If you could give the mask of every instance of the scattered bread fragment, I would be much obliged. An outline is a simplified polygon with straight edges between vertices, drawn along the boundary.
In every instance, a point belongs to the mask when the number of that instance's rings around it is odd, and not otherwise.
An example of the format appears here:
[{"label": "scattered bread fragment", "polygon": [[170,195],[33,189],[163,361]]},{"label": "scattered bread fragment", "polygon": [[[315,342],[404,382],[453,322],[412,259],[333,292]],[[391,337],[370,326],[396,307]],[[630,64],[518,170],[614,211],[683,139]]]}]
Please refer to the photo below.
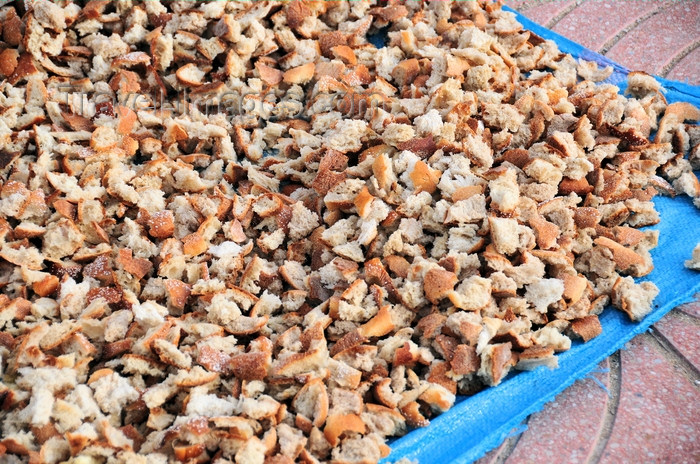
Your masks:
[{"label": "scattered bread fragment", "polygon": [[[388,441],[448,410],[458,398],[501,383],[514,371],[554,367],[575,338],[588,341],[603,333],[599,315],[608,303],[639,321],[651,311],[658,290],[652,282],[634,282],[654,269],[650,252],[659,242],[658,232],[641,228],[661,221],[652,201],[656,194],[691,196],[700,207],[698,108],[683,102],[668,103],[661,85],[646,73],[630,72],[626,96],[604,81],[613,70],[575,59],[525,29],[497,2],[308,2],[162,2],[58,2],[37,0],[0,6],[2,49],[0,56],[0,331],[0,460],[11,462],[305,462],[370,463],[389,455]],[[700,245],[685,266],[700,269]],[[377,49],[370,38],[383,30],[387,44]]]},{"label": "scattered bread fragment", "polygon": [[697,244],[693,250],[691,259],[685,261],[685,267],[689,269],[700,270],[700,244]]}]

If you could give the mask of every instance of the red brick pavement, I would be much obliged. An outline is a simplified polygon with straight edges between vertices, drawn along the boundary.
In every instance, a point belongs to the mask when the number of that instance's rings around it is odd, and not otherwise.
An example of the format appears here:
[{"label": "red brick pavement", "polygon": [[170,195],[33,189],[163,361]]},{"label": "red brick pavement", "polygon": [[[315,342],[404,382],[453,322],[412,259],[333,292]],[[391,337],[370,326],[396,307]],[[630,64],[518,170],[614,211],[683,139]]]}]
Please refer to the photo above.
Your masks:
[{"label": "red brick pavement", "polygon": [[665,317],[654,326],[657,336],[671,348],[687,360],[700,373],[700,320],[681,311],[673,311]]},{"label": "red brick pavement", "polygon": [[[659,12],[642,22],[635,28],[628,32],[613,45],[605,55],[610,58],[630,68],[640,70],[648,70],[655,74],[667,74],[667,66],[672,68],[681,53],[688,52],[700,44],[700,2],[694,1],[674,1],[666,8],[661,8]],[[700,84],[700,76],[696,76],[693,83]]]},{"label": "red brick pavement", "polygon": [[596,450],[600,433],[607,423],[606,414],[612,399],[608,396],[611,386],[610,362],[606,360],[599,365],[597,372],[590,374],[596,379],[588,377],[577,382],[559,396],[556,401],[547,404],[541,412],[533,414],[528,420],[527,428],[506,460],[508,464],[519,463],[585,462]]},{"label": "red brick pavement", "polygon": [[648,333],[633,339],[621,353],[621,371],[619,401],[612,428],[599,464],[612,464],[642,462],[688,464],[700,462],[700,445],[697,441],[700,430],[700,404],[697,383],[697,370],[693,373],[687,371]]},{"label": "red brick pavement", "polygon": [[[651,13],[663,8],[666,2],[631,1],[625,2],[624,7],[620,7],[620,2],[615,0],[585,2],[578,5],[568,14],[559,20],[552,29],[556,32],[592,50],[601,51],[605,45],[614,40],[619,33]],[[617,9],[624,8],[625,14],[618,14]]]},{"label": "red brick pavement", "polygon": [[576,0],[543,1],[531,0],[526,2],[503,2],[508,5],[518,10],[518,3],[523,4],[520,10],[528,16],[528,18],[538,23],[549,27],[562,15],[569,11],[576,6]]},{"label": "red brick pavement", "polygon": [[670,70],[666,76],[667,78],[687,83],[698,84],[698,74],[700,74],[700,47],[698,47],[678,61],[676,65]]},{"label": "red brick pavement", "polygon": [[516,9],[529,18],[587,47],[605,55],[631,69],[645,71],[700,86],[700,62],[698,52],[700,48],[700,1],[696,0],[504,0],[504,4]]},{"label": "red brick pavement", "polygon": [[[479,460],[477,464],[582,463],[700,463],[700,316],[700,299],[674,310],[655,325],[651,331],[634,339],[622,350],[603,362],[595,376],[600,383],[590,378],[581,379],[526,421],[527,429],[521,434],[508,438],[502,445]],[[640,70],[700,86],[700,0],[515,0],[503,2],[539,23],[634,70]]]}]

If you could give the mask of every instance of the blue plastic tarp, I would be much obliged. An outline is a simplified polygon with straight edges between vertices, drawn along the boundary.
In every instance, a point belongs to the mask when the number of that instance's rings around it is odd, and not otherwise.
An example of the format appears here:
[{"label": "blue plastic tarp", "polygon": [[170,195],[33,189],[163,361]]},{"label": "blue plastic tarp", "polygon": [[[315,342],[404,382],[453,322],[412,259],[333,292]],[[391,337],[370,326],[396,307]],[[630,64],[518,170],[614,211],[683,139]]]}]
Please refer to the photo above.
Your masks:
[{"label": "blue plastic tarp", "polygon": [[[471,397],[459,397],[454,407],[432,421],[428,427],[414,430],[391,443],[392,453],[384,462],[393,462],[404,457],[422,463],[469,463],[497,446],[529,415],[539,410],[565,388],[591,371],[604,359],[621,348],[636,335],[645,331],[665,314],[681,303],[689,301],[695,293],[700,291],[700,272],[687,270],[682,263],[691,257],[694,246],[700,242],[700,212],[687,196],[673,198],[657,197],[654,202],[661,217],[661,223],[653,227],[660,232],[659,244],[652,252],[655,269],[641,280],[651,280],[659,287],[660,292],[654,303],[654,310],[640,323],[630,322],[624,313],[609,307],[599,317],[604,330],[601,335],[587,343],[574,342],[570,350],[559,355],[559,368],[551,370],[542,367],[530,372],[521,372],[510,376],[497,387],[489,388]],[[528,29],[545,39],[553,40],[564,53],[614,67],[614,73],[607,81],[624,89],[628,69],[537,24],[518,14],[518,20]],[[669,102],[688,101],[700,108],[700,87],[658,78],[665,89],[665,96]]]}]

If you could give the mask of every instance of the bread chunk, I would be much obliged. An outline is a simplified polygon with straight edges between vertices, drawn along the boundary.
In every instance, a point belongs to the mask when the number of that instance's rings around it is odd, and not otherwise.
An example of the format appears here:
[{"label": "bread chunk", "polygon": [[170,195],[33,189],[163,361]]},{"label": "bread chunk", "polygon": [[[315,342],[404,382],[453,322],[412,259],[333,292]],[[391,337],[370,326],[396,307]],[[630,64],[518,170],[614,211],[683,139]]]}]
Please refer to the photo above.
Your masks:
[{"label": "bread chunk", "polygon": [[[687,196],[700,205],[698,109],[685,102],[668,102],[663,86],[647,73],[629,73],[626,94],[604,81],[613,69],[578,60],[526,30],[497,1],[319,2],[298,0],[258,2],[56,2],[6,2],[0,11],[0,354],[0,455],[9,462],[98,462],[373,463],[390,455],[389,440],[425,425],[464,396],[507,381],[510,372],[557,366],[558,354],[603,333],[599,317],[609,302],[637,322],[651,312],[659,289],[651,282],[634,281],[653,270],[653,248],[666,239],[644,228],[664,220],[655,209],[654,195]],[[372,35],[386,30],[386,45],[376,48]],[[700,269],[700,246],[685,266]]]},{"label": "bread chunk", "polygon": [[684,264],[687,268],[696,270],[700,270],[700,244],[695,246],[692,253],[692,257],[690,260],[686,260]]}]

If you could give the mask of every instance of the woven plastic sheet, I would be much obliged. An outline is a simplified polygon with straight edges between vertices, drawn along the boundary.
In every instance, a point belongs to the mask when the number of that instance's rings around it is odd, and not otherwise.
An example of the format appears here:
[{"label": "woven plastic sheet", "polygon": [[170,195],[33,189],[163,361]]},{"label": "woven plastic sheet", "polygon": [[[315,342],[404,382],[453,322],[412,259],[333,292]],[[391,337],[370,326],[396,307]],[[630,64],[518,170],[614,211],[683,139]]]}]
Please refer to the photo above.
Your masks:
[{"label": "woven plastic sheet", "polygon": [[[552,370],[542,367],[534,371],[511,374],[499,386],[487,389],[471,397],[459,397],[453,408],[432,420],[428,427],[414,430],[391,443],[392,453],[382,462],[394,462],[404,457],[420,463],[470,463],[497,446],[529,415],[539,410],[565,388],[594,369],[598,363],[625,345],[634,336],[645,331],[665,314],[681,303],[689,301],[695,293],[700,291],[700,272],[687,270],[682,263],[691,257],[694,246],[700,242],[700,213],[687,196],[674,198],[658,197],[654,200],[662,222],[652,228],[660,231],[659,245],[651,252],[655,267],[653,272],[641,279],[653,281],[660,289],[653,311],[640,323],[631,323],[624,313],[609,307],[600,316],[603,333],[587,343],[574,342],[570,350],[559,355],[559,368]],[[614,73],[607,81],[624,89],[628,69],[519,15],[518,19],[524,27],[545,39],[553,40],[564,53],[614,67]],[[659,78],[669,102],[688,101],[700,108],[700,87]]]}]

